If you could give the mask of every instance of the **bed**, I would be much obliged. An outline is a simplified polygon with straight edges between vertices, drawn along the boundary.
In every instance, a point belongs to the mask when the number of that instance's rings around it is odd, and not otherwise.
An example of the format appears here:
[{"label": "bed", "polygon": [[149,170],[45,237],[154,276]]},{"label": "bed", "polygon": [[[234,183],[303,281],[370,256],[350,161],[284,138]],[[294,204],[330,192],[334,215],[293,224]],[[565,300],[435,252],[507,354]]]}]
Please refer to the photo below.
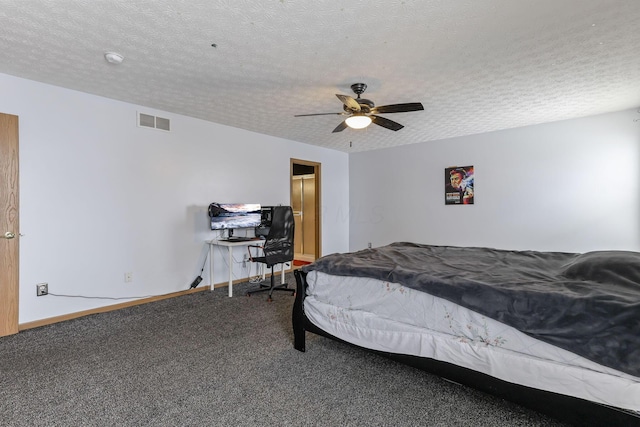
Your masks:
[{"label": "bed", "polygon": [[581,254],[574,253],[500,250],[491,248],[440,246],[398,242],[383,247],[323,257],[295,272],[297,289],[293,312],[294,347],[304,352],[307,331],[358,346],[439,375],[446,379],[479,389],[576,425],[640,425],[640,253],[625,251],[598,251]]}]

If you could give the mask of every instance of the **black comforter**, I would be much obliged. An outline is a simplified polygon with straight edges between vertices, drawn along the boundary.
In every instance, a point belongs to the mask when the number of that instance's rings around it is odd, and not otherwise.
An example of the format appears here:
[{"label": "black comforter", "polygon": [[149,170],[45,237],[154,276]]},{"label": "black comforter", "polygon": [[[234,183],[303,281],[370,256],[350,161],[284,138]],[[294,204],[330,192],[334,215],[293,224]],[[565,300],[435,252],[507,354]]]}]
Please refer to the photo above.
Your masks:
[{"label": "black comforter", "polygon": [[369,277],[396,283],[446,299],[509,325],[532,337],[568,350],[598,363],[635,376],[640,376],[640,253],[621,251],[606,251],[581,254],[554,252],[513,251],[484,248],[469,248],[423,245],[411,243],[395,243],[384,247],[351,253],[328,255],[303,268],[304,271],[318,270],[333,275]]}]

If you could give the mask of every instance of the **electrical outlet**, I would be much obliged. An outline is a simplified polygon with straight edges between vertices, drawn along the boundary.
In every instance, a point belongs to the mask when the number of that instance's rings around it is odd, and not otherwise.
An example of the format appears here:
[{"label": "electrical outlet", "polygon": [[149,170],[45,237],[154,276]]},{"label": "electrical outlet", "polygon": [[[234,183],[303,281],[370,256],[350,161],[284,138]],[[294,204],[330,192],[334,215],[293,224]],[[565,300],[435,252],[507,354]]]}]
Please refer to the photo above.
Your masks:
[{"label": "electrical outlet", "polygon": [[36,285],[37,295],[38,296],[43,296],[48,294],[48,283],[41,283]]},{"label": "electrical outlet", "polygon": [[124,276],[124,281],[128,283],[131,282],[132,282],[133,278],[132,277],[133,273],[131,272],[126,272]]}]

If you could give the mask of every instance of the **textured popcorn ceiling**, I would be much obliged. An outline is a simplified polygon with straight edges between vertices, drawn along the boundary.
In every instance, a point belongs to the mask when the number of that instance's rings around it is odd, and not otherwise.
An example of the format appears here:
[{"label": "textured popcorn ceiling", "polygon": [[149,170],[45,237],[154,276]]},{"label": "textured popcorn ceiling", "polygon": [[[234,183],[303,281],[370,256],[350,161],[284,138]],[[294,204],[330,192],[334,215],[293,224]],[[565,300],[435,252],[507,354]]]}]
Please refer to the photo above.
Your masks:
[{"label": "textured popcorn ceiling", "polygon": [[[349,152],[368,150],[529,125],[638,107],[640,103],[640,0],[296,0],[0,0],[0,72],[283,138]],[[330,133],[344,119],[340,116],[292,117],[297,114],[343,111],[335,93],[352,95],[350,84],[362,81],[369,86],[364,96],[379,105],[422,101],[425,111],[383,115],[406,126],[397,133],[372,124],[368,129]],[[115,50],[126,58],[119,67],[106,62],[103,53]]]}]

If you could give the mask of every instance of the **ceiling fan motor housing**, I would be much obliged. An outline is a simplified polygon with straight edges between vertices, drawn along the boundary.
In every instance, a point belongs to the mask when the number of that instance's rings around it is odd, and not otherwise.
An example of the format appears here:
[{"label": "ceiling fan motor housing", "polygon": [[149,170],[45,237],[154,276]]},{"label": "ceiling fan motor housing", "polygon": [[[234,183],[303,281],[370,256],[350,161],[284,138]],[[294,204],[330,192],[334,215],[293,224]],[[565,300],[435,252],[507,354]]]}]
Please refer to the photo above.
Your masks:
[{"label": "ceiling fan motor housing", "polygon": [[367,86],[366,84],[362,83],[356,83],[351,85],[351,89],[354,90],[352,91],[358,95],[358,97],[366,90]]},{"label": "ceiling fan motor housing", "polygon": [[[362,98],[357,98],[356,100],[360,106],[361,110],[359,111],[367,114],[371,112],[375,105],[371,100]],[[352,111],[347,105],[343,105],[343,110],[347,112],[352,112]]]},{"label": "ceiling fan motor housing", "polygon": [[[351,88],[357,96],[356,102],[357,101],[361,108],[361,113],[369,114],[375,105],[372,101],[368,99],[360,98],[360,95],[367,89],[367,85],[363,83],[356,83],[351,85]],[[349,109],[345,108],[345,111],[349,111]]]}]

